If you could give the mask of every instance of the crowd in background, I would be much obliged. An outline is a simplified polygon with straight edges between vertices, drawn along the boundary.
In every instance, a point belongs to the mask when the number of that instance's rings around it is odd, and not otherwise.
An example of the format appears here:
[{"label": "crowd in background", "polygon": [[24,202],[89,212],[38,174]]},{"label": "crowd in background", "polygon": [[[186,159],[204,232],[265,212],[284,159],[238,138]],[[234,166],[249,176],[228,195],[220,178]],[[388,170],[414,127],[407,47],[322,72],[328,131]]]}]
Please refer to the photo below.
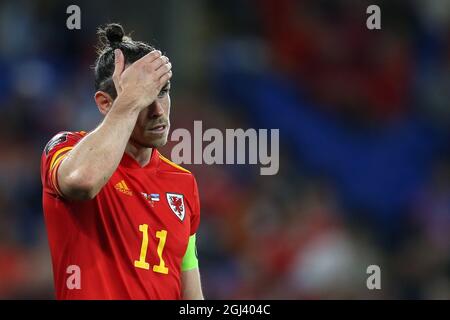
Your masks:
[{"label": "crowd in background", "polygon": [[[121,22],[136,39],[149,42],[166,52],[174,64],[171,128],[192,128],[194,120],[203,120],[203,128],[280,128],[280,169],[277,175],[261,176],[256,165],[186,165],[196,176],[200,190],[202,219],[198,237],[198,249],[205,296],[212,299],[309,299],[450,298],[450,52],[450,1],[378,1],[382,11],[382,30],[369,31],[366,27],[368,1],[247,0],[211,1],[206,0],[150,2],[128,1],[126,5],[103,1],[79,2],[82,15],[82,29],[70,31],[65,27],[67,2],[49,0],[31,1],[0,1],[0,298],[54,298],[53,279],[41,204],[40,157],[46,142],[57,132],[65,130],[91,130],[102,120],[93,100],[93,76],[91,68],[95,59],[95,27],[106,22]],[[367,290],[367,266],[379,265],[382,273],[382,290]],[[170,143],[160,151],[169,157],[174,143]]]}]

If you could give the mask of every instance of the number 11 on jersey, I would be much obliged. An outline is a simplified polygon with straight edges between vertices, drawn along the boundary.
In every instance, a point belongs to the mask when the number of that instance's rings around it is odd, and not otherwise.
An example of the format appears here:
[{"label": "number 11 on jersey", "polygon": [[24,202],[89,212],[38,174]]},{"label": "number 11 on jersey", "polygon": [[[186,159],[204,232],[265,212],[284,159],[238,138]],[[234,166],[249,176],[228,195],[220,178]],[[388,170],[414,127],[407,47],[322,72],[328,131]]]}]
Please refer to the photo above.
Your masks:
[{"label": "number 11 on jersey", "polygon": [[[146,258],[148,246],[148,224],[140,224],[139,227],[139,231],[143,233],[140,255],[140,259],[134,261],[134,266],[138,268],[143,268],[141,269],[149,270],[150,266],[148,262],[146,262]],[[167,235],[167,230],[161,230],[156,232],[156,237],[160,240],[158,245],[157,250],[158,257],[160,261],[159,265],[154,265],[152,270],[157,273],[168,274],[168,269],[165,265],[165,263],[162,255],[166,241]]]}]

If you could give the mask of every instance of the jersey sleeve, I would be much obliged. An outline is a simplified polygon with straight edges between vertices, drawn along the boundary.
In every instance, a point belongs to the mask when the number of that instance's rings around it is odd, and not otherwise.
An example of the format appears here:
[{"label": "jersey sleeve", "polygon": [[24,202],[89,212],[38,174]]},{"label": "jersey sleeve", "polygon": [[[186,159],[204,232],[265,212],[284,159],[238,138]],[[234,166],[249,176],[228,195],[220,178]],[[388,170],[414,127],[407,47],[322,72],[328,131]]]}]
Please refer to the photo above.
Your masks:
[{"label": "jersey sleeve", "polygon": [[195,178],[194,176],[193,182],[194,186],[192,187],[194,188],[193,193],[194,202],[193,209],[193,213],[191,217],[191,222],[190,220],[191,226],[190,235],[192,235],[196,234],[198,228],[200,223],[200,202],[198,188],[197,183]]},{"label": "jersey sleeve", "polygon": [[83,137],[86,133],[82,131],[80,132],[61,132],[54,136],[46,145],[43,151],[41,159],[41,179],[43,187],[43,191],[52,194],[56,196],[63,197],[58,185],[57,176],[57,172],[62,161],[66,158],[68,154]]}]

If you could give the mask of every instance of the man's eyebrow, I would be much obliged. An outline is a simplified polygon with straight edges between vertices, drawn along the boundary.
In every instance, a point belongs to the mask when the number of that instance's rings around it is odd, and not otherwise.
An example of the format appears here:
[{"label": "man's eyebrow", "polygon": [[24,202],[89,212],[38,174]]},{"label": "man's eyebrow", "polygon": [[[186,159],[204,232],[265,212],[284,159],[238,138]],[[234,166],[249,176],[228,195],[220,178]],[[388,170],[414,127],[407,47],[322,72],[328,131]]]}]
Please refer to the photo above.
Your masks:
[{"label": "man's eyebrow", "polygon": [[170,82],[169,80],[162,88],[162,89],[166,89],[170,88],[171,83]]}]

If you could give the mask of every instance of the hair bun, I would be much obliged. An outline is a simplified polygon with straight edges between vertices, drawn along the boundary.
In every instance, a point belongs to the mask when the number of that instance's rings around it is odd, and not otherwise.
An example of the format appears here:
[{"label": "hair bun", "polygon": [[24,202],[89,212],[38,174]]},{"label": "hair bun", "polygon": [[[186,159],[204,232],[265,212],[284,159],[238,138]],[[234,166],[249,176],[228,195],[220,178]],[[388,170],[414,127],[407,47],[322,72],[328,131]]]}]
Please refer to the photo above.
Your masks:
[{"label": "hair bun", "polygon": [[123,27],[119,24],[115,23],[110,23],[112,24],[108,24],[105,28],[105,34],[107,39],[110,46],[114,46],[123,41],[124,33]]}]

